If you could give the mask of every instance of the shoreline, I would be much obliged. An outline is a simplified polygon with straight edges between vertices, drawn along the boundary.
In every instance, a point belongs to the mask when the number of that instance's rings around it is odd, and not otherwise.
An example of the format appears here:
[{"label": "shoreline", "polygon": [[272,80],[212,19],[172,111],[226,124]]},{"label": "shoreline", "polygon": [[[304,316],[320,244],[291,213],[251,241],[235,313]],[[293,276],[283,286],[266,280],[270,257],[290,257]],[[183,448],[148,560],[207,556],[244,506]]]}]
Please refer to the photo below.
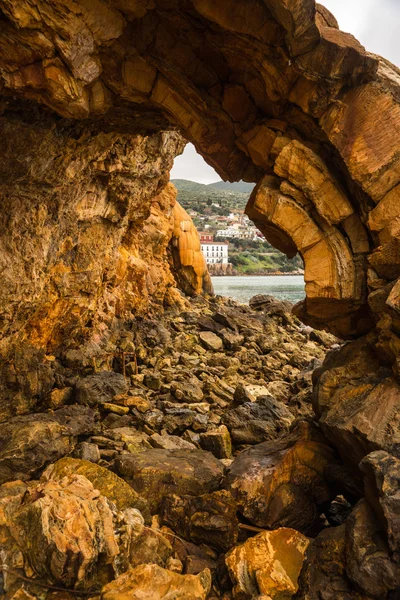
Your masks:
[{"label": "shoreline", "polygon": [[273,273],[251,274],[225,274],[211,275],[210,273],[210,277],[219,277],[223,278],[230,277],[257,277],[288,276],[304,276],[304,273],[295,273],[291,272],[289,273]]}]

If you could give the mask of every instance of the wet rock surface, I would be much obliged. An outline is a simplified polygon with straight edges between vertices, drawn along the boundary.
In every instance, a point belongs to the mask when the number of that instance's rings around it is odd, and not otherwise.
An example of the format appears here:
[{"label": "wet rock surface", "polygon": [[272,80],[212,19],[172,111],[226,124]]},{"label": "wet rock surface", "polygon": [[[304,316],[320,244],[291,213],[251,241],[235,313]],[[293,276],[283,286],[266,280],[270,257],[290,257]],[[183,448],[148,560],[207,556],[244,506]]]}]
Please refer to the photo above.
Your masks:
[{"label": "wet rock surface", "polygon": [[[250,600],[257,599],[394,600],[399,584],[399,460],[387,450],[368,451],[374,445],[354,429],[335,437],[325,416],[333,368],[320,368],[326,352],[339,341],[303,326],[284,304],[258,298],[250,307],[217,297],[191,299],[185,312],[137,322],[130,343],[136,354],[115,364],[115,371],[77,373],[68,393],[56,397],[70,403],[55,410],[9,419],[0,433],[0,545],[4,570],[0,582],[5,600],[37,599],[70,600],[68,590],[83,591],[96,600],[129,598]],[[351,466],[358,457],[363,460],[355,473]],[[312,394],[312,375],[318,384]]]}]

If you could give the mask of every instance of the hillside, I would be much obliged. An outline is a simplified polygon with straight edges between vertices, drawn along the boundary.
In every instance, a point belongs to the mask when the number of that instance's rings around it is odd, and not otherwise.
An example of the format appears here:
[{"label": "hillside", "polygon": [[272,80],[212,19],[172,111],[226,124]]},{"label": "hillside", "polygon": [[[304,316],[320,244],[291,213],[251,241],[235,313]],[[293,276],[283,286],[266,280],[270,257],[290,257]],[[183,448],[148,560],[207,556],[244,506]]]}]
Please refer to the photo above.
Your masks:
[{"label": "hillside", "polygon": [[[172,182],[178,190],[178,201],[191,215],[194,223],[199,231],[206,230],[215,235],[217,231],[226,228],[232,222],[228,220],[222,221],[221,217],[227,218],[234,210],[244,211],[247,202],[254,185],[243,182],[230,183],[221,181],[208,185],[181,179],[173,179]],[[289,259],[283,254],[271,246],[267,240],[233,239],[221,237],[221,241],[229,241],[229,260],[237,274],[256,275],[277,272],[294,272],[303,268],[301,257],[297,256],[293,259]],[[250,221],[247,226],[252,226]]]},{"label": "hillside", "polygon": [[226,182],[222,180],[208,185],[205,187],[216,189],[229,191],[234,192],[238,192],[250,194],[256,185],[253,183],[248,183],[243,181],[237,182]]}]

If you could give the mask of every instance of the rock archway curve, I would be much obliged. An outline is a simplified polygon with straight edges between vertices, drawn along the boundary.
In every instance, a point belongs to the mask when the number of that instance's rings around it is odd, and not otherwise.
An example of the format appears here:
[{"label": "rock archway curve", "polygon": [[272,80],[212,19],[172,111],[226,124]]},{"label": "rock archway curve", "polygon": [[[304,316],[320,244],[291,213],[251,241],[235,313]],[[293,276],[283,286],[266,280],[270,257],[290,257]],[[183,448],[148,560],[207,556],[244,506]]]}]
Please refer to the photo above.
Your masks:
[{"label": "rock archway curve", "polygon": [[179,129],[224,179],[258,182],[247,208],[248,214],[271,242],[290,256],[299,251],[304,258],[307,298],[297,310],[304,322],[333,331],[343,337],[355,337],[369,330],[374,322],[377,291],[389,292],[400,272],[399,250],[400,106],[400,74],[397,68],[379,57],[369,54],[351,35],[340,31],[333,15],[313,0],[126,0],[79,0],[55,1],[1,0],[1,41],[4,51],[0,63],[0,87],[5,113],[22,100],[45,106],[66,123],[80,121],[81,127],[106,133],[147,133]]}]

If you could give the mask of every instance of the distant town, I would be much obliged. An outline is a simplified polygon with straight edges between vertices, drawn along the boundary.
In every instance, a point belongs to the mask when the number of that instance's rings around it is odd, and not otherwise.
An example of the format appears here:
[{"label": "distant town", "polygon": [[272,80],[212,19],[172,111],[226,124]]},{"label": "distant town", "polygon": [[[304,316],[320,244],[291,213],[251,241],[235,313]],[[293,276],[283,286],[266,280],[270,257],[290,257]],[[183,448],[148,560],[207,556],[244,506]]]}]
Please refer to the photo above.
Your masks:
[{"label": "distant town", "polygon": [[288,274],[303,274],[303,264],[300,256],[289,259],[283,254],[271,246],[261,233],[243,212],[254,185],[243,182],[233,183],[218,182],[214,184],[206,185],[184,180],[172,180],[178,191],[178,200],[192,218],[199,232],[201,247],[211,274],[220,275],[230,274],[243,275]]}]

